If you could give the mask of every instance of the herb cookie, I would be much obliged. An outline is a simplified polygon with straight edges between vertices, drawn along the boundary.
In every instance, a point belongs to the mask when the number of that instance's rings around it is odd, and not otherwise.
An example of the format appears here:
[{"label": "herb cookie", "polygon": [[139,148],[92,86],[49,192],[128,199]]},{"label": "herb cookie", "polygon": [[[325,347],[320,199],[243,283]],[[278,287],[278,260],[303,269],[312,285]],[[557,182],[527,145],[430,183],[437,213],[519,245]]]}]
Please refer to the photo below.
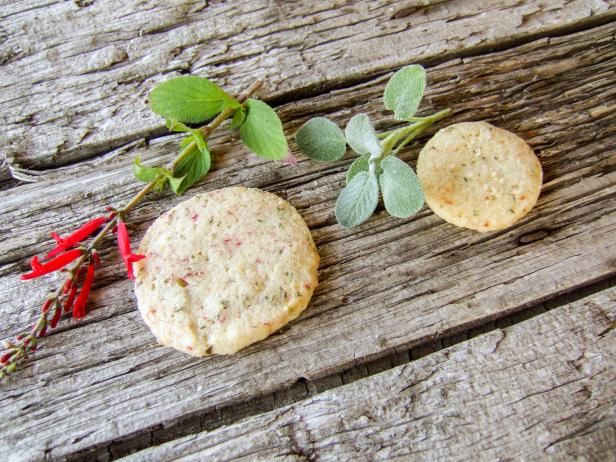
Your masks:
[{"label": "herb cookie", "polygon": [[417,164],[417,174],[425,195],[426,202],[435,213],[446,221],[455,225],[483,232],[507,228],[526,215],[534,206],[538,198],[542,183],[542,170],[539,160],[526,142],[512,133],[483,122],[468,122],[455,124],[439,131],[420,152]]},{"label": "herb cookie", "polygon": [[318,254],[309,230],[298,212],[287,202],[273,194],[256,189],[234,187],[216,190],[196,196],[181,203],[158,218],[147,231],[138,252],[147,257],[136,263],[136,294],[141,315],[160,343],[197,356],[213,353],[229,354],[266,337],[300,315],[307,305],[317,284]]}]

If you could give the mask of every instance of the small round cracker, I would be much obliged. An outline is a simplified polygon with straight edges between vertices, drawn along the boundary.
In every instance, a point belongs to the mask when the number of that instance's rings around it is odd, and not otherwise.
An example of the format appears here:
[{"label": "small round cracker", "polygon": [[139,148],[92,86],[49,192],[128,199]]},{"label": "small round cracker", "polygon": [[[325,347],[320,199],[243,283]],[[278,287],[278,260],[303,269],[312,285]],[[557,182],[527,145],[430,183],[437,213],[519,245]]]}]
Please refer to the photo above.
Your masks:
[{"label": "small round cracker", "polygon": [[483,232],[507,228],[526,215],[534,206],[538,198],[542,183],[542,167],[535,154],[525,141],[512,133],[483,122],[467,122],[452,125],[437,132],[420,152],[417,164],[417,173],[425,195],[426,202],[433,211],[444,220],[455,225]]},{"label": "small round cracker", "polygon": [[307,305],[317,284],[318,254],[309,230],[302,218],[290,204],[273,194],[256,189],[234,187],[216,190],[196,196],[179,204],[158,218],[147,231],[138,251],[147,257],[136,263],[136,294],[141,315],[160,343],[197,356],[213,353],[230,354],[269,335],[300,315]]}]

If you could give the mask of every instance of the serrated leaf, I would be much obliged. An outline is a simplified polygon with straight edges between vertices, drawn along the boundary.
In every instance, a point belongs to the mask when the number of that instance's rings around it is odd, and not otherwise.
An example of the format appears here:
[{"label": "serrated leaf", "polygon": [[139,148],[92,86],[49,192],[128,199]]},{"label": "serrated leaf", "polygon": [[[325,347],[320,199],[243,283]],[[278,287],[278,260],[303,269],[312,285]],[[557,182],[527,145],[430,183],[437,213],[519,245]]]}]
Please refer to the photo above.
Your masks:
[{"label": "serrated leaf", "polygon": [[232,119],[231,126],[232,129],[236,129],[240,127],[243,123],[245,119],[246,115],[246,111],[243,107],[239,107],[235,112]]},{"label": "serrated leaf", "polygon": [[424,68],[420,65],[410,65],[402,68],[393,75],[386,86],[383,99],[386,108],[393,111],[395,119],[400,120],[407,120],[415,114],[423,96],[426,84],[426,74]]},{"label": "serrated leaf", "polygon": [[240,136],[246,146],[256,154],[270,160],[280,160],[286,157],[288,153],[288,145],[283,130],[281,121],[275,111],[268,105],[260,100],[248,99],[245,103],[246,117],[240,128]]},{"label": "serrated leaf", "polygon": [[[356,174],[362,171],[369,172],[369,164],[370,154],[366,154],[361,156],[354,161],[349,168],[346,174],[346,183],[348,184]],[[376,160],[376,174],[379,175],[382,171],[380,165],[380,161]]]},{"label": "serrated leaf", "polygon": [[174,191],[179,195],[184,193],[187,189],[197,182],[208,173],[211,165],[211,157],[206,145],[204,151],[195,147],[192,152],[177,165],[174,170],[174,176],[178,178],[182,178],[181,182]]},{"label": "serrated leaf", "polygon": [[155,179],[159,174],[159,168],[155,167],[151,167],[142,165],[139,156],[137,156],[134,161],[133,168],[133,173],[136,179],[143,182],[148,183]]},{"label": "serrated leaf", "polygon": [[355,152],[361,155],[369,153],[377,157],[381,152],[381,147],[380,145],[374,129],[367,114],[362,113],[354,116],[349,122],[346,127],[345,132],[346,139],[348,143]]},{"label": "serrated leaf", "polygon": [[296,134],[296,141],[299,148],[306,157],[319,161],[333,161],[338,160],[343,157],[346,151],[346,142],[344,134],[337,124],[325,117],[316,117],[311,119],[301,126]]},{"label": "serrated leaf", "polygon": [[166,81],[156,86],[150,93],[148,99],[152,111],[167,118],[186,123],[198,123],[211,119],[226,107],[239,107],[239,103],[214,83],[205,78],[194,76],[179,76]]},{"label": "serrated leaf", "polygon": [[379,177],[379,182],[383,196],[384,204],[387,211],[393,216],[400,218],[407,218],[419,212],[423,206],[424,202],[424,195],[417,177],[409,165],[397,158],[392,156],[388,156],[381,163],[382,173]]},{"label": "serrated leaf", "polygon": [[378,182],[375,174],[370,174],[366,172],[359,172],[342,191],[336,202],[335,211],[336,217],[339,224],[346,228],[351,228],[360,224],[367,220],[374,212],[378,204],[379,190]]}]

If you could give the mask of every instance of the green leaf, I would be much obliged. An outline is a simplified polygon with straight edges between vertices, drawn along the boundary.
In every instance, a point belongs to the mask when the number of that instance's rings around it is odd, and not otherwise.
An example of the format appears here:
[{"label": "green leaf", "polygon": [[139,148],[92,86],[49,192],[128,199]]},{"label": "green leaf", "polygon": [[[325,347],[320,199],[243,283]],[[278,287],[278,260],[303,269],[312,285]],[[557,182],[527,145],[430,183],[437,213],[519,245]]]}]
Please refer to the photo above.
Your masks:
[{"label": "green leaf", "polygon": [[424,93],[426,84],[426,73],[424,69],[421,65],[410,65],[402,68],[393,75],[386,86],[383,99],[385,107],[390,110],[394,111],[394,117],[398,120],[407,120],[414,115],[420,103]]},{"label": "green leaf", "polygon": [[347,125],[345,132],[346,138],[348,143],[355,152],[361,155],[369,153],[377,157],[381,152],[381,148],[377,136],[368,116],[368,115],[362,113],[354,116]]},{"label": "green leaf", "polygon": [[346,228],[351,228],[364,222],[372,215],[378,204],[379,188],[376,175],[363,172],[359,172],[343,190],[336,201],[335,212],[338,223]]},{"label": "green leaf", "polygon": [[166,120],[166,127],[172,132],[191,132],[194,130],[179,121],[169,118],[167,119]]},{"label": "green leaf", "polygon": [[[356,159],[351,165],[349,169],[346,174],[346,183],[348,184],[353,178],[358,173],[362,171],[369,172],[369,164],[370,154],[365,154]],[[378,176],[382,171],[380,165],[380,161],[376,160],[376,172]]]},{"label": "green leaf", "polygon": [[187,123],[198,123],[211,119],[226,107],[239,107],[239,103],[215,84],[205,78],[194,76],[179,76],[166,81],[158,85],[150,92],[148,100],[152,111],[164,117]]},{"label": "green leaf", "polygon": [[232,129],[236,129],[240,127],[243,123],[245,119],[246,115],[246,111],[243,107],[239,107],[235,112],[232,119],[231,126]]},{"label": "green leaf", "polygon": [[344,134],[337,124],[325,117],[316,117],[311,119],[299,128],[296,134],[296,141],[299,148],[308,158],[319,161],[333,161],[338,160],[343,157],[346,151],[346,142]]},{"label": "green leaf", "polygon": [[167,181],[168,181],[171,188],[176,194],[181,194],[180,190],[182,186],[182,184],[186,177],[186,175],[185,175],[181,177],[177,178],[172,175],[172,173],[167,170],[163,173],[163,174]]},{"label": "green leaf", "polygon": [[195,139],[193,135],[189,135],[182,139],[182,140],[180,143],[180,148],[183,148],[187,146],[194,141],[195,141]]},{"label": "green leaf", "polygon": [[178,178],[182,178],[181,182],[174,190],[178,195],[182,194],[190,187],[197,182],[207,174],[211,165],[211,158],[210,153],[206,146],[204,150],[196,148],[174,168],[174,176]]},{"label": "green leaf", "polygon": [[192,133],[192,136],[184,139],[181,143],[181,147],[184,147],[190,143],[190,142],[195,141],[198,147],[198,149],[202,151],[207,150],[205,139],[201,130],[191,128],[175,120],[171,119],[167,119],[166,125],[169,130],[173,132],[187,132]]},{"label": "green leaf", "polygon": [[246,117],[240,128],[240,136],[247,147],[259,156],[272,160],[280,160],[286,157],[288,153],[288,145],[283,131],[282,124],[278,116],[274,110],[264,102],[252,99],[248,99],[245,104],[246,112]]},{"label": "green leaf", "polygon": [[392,156],[388,156],[381,162],[382,173],[379,177],[379,182],[383,195],[384,204],[387,211],[393,216],[400,218],[407,218],[419,212],[423,206],[424,202],[424,195],[417,177],[409,165],[397,158]]},{"label": "green leaf", "polygon": [[355,160],[351,165],[348,170],[346,174],[346,183],[349,184],[352,179],[360,172],[364,171],[365,172],[369,172],[369,164],[370,154],[364,154]]},{"label": "green leaf", "polygon": [[142,165],[138,155],[135,159],[133,166],[133,173],[136,179],[143,182],[148,183],[155,179],[159,174],[159,168],[155,167],[150,167]]},{"label": "green leaf", "polygon": [[158,192],[162,192],[167,182],[168,182],[175,193],[184,179],[184,176],[179,178],[175,178],[170,170],[162,167],[150,167],[142,165],[139,156],[137,156],[133,166],[133,172],[136,178],[144,182],[149,183],[154,180],[157,180],[154,189]]}]

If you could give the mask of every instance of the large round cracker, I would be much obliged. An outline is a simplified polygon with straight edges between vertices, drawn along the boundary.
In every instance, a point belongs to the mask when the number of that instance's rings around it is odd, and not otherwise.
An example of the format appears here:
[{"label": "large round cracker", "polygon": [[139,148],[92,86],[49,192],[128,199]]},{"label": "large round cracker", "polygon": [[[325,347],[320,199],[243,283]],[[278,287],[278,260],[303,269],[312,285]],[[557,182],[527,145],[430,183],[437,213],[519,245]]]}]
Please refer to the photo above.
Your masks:
[{"label": "large round cracker", "polygon": [[318,254],[309,230],[301,217],[290,204],[273,194],[256,189],[234,187],[212,191],[184,201],[157,219],[148,230],[138,251],[147,257],[136,264],[136,294],[141,315],[160,343],[197,356],[213,353],[230,354],[269,335],[300,315],[307,305],[317,284]]},{"label": "large round cracker", "polygon": [[425,146],[419,154],[417,169],[418,177],[424,191],[426,202],[435,213],[446,221],[455,225],[483,232],[507,228],[526,215],[534,206],[538,198],[542,183],[542,171],[540,162],[526,142],[512,133],[483,122],[467,122],[452,125],[439,131]]}]

